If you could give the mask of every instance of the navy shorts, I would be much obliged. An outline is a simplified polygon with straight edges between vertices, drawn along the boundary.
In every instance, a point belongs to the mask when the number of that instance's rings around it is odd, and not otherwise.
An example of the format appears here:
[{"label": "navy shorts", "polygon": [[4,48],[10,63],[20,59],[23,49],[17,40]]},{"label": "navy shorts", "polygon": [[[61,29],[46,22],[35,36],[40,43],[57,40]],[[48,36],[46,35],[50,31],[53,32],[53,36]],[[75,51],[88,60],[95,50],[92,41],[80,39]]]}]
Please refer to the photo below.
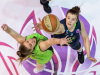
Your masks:
[{"label": "navy shorts", "polygon": [[[77,39],[75,39],[72,43],[68,43],[71,45],[69,45],[72,49],[77,50],[81,48],[81,43],[79,42],[80,38],[80,36],[78,36]],[[51,38],[57,38],[56,35],[51,35]],[[57,46],[60,46],[60,44],[57,44]],[[67,46],[65,43],[63,46]],[[59,38],[60,40],[60,37]]]}]

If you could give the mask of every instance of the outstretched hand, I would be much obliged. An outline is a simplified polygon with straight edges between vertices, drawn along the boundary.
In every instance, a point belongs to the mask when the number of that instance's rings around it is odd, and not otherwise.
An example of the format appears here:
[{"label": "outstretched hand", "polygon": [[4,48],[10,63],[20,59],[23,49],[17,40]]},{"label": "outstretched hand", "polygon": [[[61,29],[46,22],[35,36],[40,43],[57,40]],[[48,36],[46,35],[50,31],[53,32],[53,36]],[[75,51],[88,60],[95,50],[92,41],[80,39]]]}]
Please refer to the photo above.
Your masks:
[{"label": "outstretched hand", "polygon": [[37,32],[42,29],[42,22],[40,18],[39,19],[39,23],[33,23],[35,26],[31,28],[35,28],[33,31],[37,30]]},{"label": "outstretched hand", "polygon": [[67,43],[73,40],[69,39],[72,37],[67,38],[68,36],[65,37],[65,38],[61,38],[60,43],[61,47],[61,49],[63,44],[69,45],[71,45]]},{"label": "outstretched hand", "polygon": [[89,60],[95,63],[96,62],[98,61],[94,58],[90,57],[88,57],[88,61]]}]

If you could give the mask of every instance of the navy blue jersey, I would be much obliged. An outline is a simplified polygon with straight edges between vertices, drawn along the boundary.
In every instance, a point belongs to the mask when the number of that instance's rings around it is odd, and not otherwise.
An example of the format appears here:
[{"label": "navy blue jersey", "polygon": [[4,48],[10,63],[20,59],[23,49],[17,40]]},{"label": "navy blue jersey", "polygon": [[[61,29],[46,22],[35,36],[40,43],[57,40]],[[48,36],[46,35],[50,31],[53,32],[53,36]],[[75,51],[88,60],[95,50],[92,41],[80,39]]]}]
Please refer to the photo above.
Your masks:
[{"label": "navy blue jersey", "polygon": [[52,37],[59,38],[63,38],[67,36],[67,34],[69,38],[70,36],[72,41],[68,42],[70,43],[74,43],[73,42],[79,41],[80,37],[79,32],[80,34],[81,29],[81,25],[79,19],[77,22],[75,26],[75,28],[73,32],[70,32],[67,27],[66,23],[66,19],[64,19],[59,22],[64,25],[65,31],[64,33],[60,34],[56,34],[52,35]]}]

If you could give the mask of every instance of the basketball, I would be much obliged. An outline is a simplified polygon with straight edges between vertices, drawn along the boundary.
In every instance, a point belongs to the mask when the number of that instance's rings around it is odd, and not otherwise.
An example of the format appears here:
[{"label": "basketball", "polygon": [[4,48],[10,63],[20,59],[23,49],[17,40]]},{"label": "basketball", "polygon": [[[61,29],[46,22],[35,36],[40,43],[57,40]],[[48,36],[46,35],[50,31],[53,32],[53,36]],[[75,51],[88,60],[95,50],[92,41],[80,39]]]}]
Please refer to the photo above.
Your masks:
[{"label": "basketball", "polygon": [[53,32],[57,31],[60,25],[60,22],[58,17],[52,14],[51,14],[44,16],[42,20],[42,26],[45,31],[49,32]]}]

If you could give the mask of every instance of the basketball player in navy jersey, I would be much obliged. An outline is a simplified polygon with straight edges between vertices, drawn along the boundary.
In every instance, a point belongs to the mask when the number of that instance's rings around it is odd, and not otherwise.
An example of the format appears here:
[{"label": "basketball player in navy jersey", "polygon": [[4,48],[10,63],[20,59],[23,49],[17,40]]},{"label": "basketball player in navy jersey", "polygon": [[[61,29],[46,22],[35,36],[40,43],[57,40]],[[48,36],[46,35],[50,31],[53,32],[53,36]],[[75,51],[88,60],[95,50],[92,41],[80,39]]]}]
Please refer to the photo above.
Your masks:
[{"label": "basketball player in navy jersey", "polygon": [[[98,61],[94,58],[90,56],[90,47],[89,38],[85,29],[83,22],[80,20],[79,20],[78,16],[79,18],[80,8],[77,6],[73,7],[72,9],[68,10],[67,15],[66,13],[66,18],[65,18],[59,22],[61,23],[59,29],[57,31],[53,32],[47,32],[52,35],[51,36],[51,37],[56,38],[62,38],[67,36],[72,38],[69,40],[73,40],[69,42],[66,43],[70,44],[70,47],[75,50],[77,51],[78,55],[78,60],[80,63],[81,64],[85,63],[84,62],[84,55],[83,50],[81,44],[79,40],[80,40],[80,34],[81,34],[83,41],[84,45],[87,55],[88,60],[93,61],[91,62],[96,62]],[[43,29],[41,23],[41,21],[39,18],[40,22],[40,23],[33,23],[37,26],[34,27],[38,30]],[[65,44],[64,46],[66,46]],[[59,44],[58,45],[59,47]]]}]

